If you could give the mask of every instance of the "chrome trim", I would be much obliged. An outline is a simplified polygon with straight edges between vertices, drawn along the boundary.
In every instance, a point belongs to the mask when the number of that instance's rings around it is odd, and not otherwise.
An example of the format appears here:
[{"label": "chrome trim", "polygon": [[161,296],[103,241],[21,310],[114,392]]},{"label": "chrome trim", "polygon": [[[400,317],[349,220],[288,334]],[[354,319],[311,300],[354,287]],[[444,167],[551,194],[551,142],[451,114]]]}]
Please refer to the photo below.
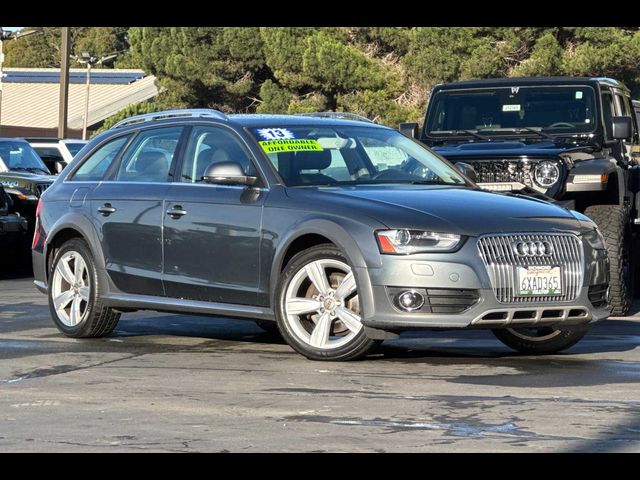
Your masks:
[{"label": "chrome trim", "polygon": [[[583,306],[547,307],[534,307],[528,308],[523,306],[518,308],[500,309],[492,309],[484,312],[472,320],[471,325],[476,326],[531,326],[564,323],[584,323],[589,322],[593,319],[593,315],[589,309]],[[522,318],[514,319],[515,313],[531,312],[534,316],[527,318]],[[488,316],[493,314],[504,314],[506,318],[500,319],[484,319]],[[550,316],[543,318],[544,312],[553,312],[556,311],[560,312],[559,316]],[[581,315],[569,315],[573,311],[579,311]]]},{"label": "chrome trim", "polygon": [[[496,299],[499,303],[510,304],[522,304],[544,302],[568,302],[576,299],[583,282],[584,272],[584,254],[580,238],[573,234],[549,233],[507,233],[483,235],[477,241],[478,250],[487,270]],[[563,285],[563,294],[555,296],[541,296],[519,297],[515,295],[516,287],[515,266],[535,266],[538,265],[561,266]],[[519,241],[547,241],[554,247],[551,256],[536,256],[518,257],[513,254],[512,244]]]}]

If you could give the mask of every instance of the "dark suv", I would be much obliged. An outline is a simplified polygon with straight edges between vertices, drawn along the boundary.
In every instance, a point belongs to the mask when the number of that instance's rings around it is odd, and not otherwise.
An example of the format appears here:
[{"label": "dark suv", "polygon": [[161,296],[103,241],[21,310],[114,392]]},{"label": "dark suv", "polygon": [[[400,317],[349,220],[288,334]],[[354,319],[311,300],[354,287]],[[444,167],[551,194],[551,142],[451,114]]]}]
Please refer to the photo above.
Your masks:
[{"label": "dark suv", "polygon": [[102,337],[113,330],[121,313],[140,309],[220,315],[256,319],[267,330],[277,328],[291,347],[312,359],[342,360],[365,355],[382,339],[396,337],[401,330],[432,328],[491,328],[505,344],[525,353],[549,353],[570,347],[584,335],[589,324],[607,317],[608,262],[604,242],[594,223],[580,214],[537,199],[483,191],[445,160],[395,130],[360,119],[274,115],[225,115],[213,110],[189,110],[158,113],[130,118],[92,140],[41,197],[33,246],[35,285],[48,295],[52,318],[60,330],[71,337]]},{"label": "dark suv", "polygon": [[[610,301],[614,315],[625,315],[630,308],[634,291],[634,257],[640,250],[635,239],[640,221],[640,165],[632,151],[638,144],[638,125],[628,89],[620,82],[607,78],[536,77],[476,80],[437,85],[432,92],[419,139],[463,170],[483,188],[503,192],[516,192],[552,201],[585,214],[597,224],[606,239],[611,263],[611,280]],[[415,124],[404,124],[411,133]]]}]

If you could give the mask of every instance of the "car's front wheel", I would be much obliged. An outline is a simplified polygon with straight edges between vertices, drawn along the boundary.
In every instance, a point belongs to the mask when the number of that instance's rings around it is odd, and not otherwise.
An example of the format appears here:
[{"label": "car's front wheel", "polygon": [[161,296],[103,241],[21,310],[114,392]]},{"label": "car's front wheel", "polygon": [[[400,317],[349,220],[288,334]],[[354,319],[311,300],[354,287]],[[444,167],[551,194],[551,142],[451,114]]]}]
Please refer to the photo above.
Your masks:
[{"label": "car's front wheel", "polygon": [[73,337],[102,337],[108,335],[114,329],[121,314],[102,304],[100,287],[93,258],[88,246],[83,240],[75,238],[68,241],[57,251],[51,266],[48,291],[49,305],[53,319],[58,329],[68,336]]},{"label": "car's front wheel", "polygon": [[545,354],[552,354],[569,348],[582,339],[588,330],[565,330],[548,326],[550,327],[526,328],[506,328],[493,330],[494,335],[503,343],[509,347],[521,353],[534,355]]},{"label": "car's front wheel", "polygon": [[276,313],[278,326],[283,337],[294,350],[313,360],[349,360],[361,357],[370,352],[380,342],[366,337],[361,318],[361,311],[357,286],[355,276],[345,257],[339,249],[332,245],[319,245],[299,253],[293,257],[286,267],[278,283]]}]

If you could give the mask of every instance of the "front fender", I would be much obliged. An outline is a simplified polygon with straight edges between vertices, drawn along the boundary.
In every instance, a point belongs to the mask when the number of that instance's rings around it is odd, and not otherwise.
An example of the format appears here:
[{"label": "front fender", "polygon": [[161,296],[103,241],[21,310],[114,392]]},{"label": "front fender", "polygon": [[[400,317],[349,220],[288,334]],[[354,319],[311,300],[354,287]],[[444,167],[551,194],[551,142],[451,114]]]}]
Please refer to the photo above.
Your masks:
[{"label": "front fender", "polygon": [[355,273],[359,285],[368,284],[368,280],[357,278],[362,274],[358,272],[366,272],[367,268],[379,268],[382,264],[377,244],[374,235],[374,228],[370,225],[346,218],[321,215],[309,215],[292,224],[281,236],[274,253],[269,280],[269,288],[271,305],[274,305],[276,288],[286,254],[292,243],[297,239],[308,234],[314,234],[324,236],[341,249]]},{"label": "front fender", "polygon": [[[605,158],[593,158],[595,159],[577,161],[569,173],[566,185],[566,192],[605,191],[608,186],[609,177],[620,168],[611,159]],[[618,181],[624,181],[622,175],[617,175]],[[603,177],[605,181],[602,182]],[[624,189],[617,191],[624,191]]]}]

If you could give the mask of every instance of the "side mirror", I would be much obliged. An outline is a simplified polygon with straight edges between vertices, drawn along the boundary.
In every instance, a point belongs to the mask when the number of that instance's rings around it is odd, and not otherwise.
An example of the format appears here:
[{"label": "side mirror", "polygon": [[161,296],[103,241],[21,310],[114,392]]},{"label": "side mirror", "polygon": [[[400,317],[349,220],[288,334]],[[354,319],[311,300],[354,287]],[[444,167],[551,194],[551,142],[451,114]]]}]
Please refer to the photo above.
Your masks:
[{"label": "side mirror", "polygon": [[410,138],[418,139],[418,124],[414,122],[404,122],[399,124],[399,128],[398,129],[400,133]]},{"label": "side mirror", "polygon": [[454,164],[455,168],[459,170],[465,176],[475,183],[477,182],[477,174],[474,167],[467,163],[463,162],[458,162]]},{"label": "side mirror", "polygon": [[208,166],[202,178],[204,182],[213,184],[232,185],[240,185],[253,186],[257,181],[257,177],[246,175],[240,163],[231,161],[214,163]]},{"label": "side mirror", "polygon": [[57,174],[60,174],[66,166],[67,164],[64,162],[56,161],[54,164],[54,168]]},{"label": "side mirror", "polygon": [[612,118],[612,138],[618,140],[626,140],[631,138],[633,130],[632,125],[632,121],[631,117],[627,116],[616,116]]}]

